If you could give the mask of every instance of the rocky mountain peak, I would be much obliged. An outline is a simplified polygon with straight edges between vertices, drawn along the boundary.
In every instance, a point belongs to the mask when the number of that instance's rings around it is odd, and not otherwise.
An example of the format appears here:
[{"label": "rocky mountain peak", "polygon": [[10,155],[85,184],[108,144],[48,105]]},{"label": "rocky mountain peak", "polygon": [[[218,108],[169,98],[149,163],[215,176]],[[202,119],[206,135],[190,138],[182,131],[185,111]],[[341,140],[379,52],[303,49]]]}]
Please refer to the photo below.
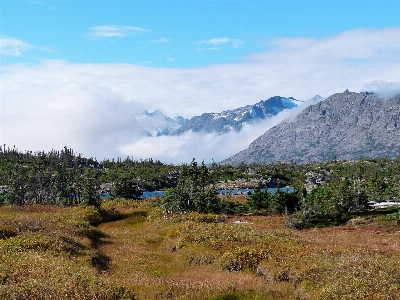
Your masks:
[{"label": "rocky mountain peak", "polygon": [[400,95],[385,99],[380,98],[377,94],[365,92],[357,93],[347,91],[335,94],[320,102],[305,109],[293,120],[284,122],[270,129],[250,144],[248,148],[223,162],[234,164],[242,162],[263,162],[294,161],[301,162],[330,160],[335,156],[340,159],[357,159],[361,156],[368,157],[388,156],[393,157],[400,154],[400,100]]},{"label": "rocky mountain peak", "polygon": [[200,116],[192,117],[184,126],[171,133],[175,135],[180,135],[187,131],[198,132],[213,133],[223,134],[233,130],[237,132],[241,130],[244,123],[250,124],[273,116],[284,110],[291,109],[298,106],[302,102],[297,100],[292,97],[287,98],[279,96],[275,96],[266,100],[262,100],[255,104],[246,106],[231,110],[224,111],[219,113],[204,113]]}]

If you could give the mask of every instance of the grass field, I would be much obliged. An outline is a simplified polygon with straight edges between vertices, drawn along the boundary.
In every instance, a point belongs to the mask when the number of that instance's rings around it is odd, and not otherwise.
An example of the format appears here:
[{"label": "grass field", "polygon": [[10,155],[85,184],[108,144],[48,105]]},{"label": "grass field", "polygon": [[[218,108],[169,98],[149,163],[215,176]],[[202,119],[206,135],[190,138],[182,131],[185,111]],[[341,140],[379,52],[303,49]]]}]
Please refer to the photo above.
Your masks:
[{"label": "grass field", "polygon": [[395,221],[385,221],[381,215],[369,215],[355,219],[349,224],[341,226],[309,229],[300,231],[286,228],[284,216],[241,216],[231,217],[211,215],[189,214],[165,220],[159,209],[152,208],[152,201],[137,202],[116,200],[103,203],[101,212],[85,207],[65,208],[50,206],[0,207],[0,299],[400,299],[400,228]]}]

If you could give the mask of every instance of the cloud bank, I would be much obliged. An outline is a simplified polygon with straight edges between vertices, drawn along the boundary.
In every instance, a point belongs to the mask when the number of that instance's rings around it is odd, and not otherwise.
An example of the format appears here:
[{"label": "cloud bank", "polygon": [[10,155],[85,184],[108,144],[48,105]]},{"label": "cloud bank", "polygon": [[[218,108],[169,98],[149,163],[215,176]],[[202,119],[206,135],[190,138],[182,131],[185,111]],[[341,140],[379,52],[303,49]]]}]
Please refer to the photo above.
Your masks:
[{"label": "cloud bank", "polygon": [[151,30],[149,30],[137,27],[132,26],[110,25],[103,25],[99,26],[91,27],[89,32],[87,34],[88,37],[95,38],[110,38],[114,37],[123,38],[121,37],[140,35],[151,32]]},{"label": "cloud bank", "polygon": [[[223,135],[188,132],[180,136],[143,137],[139,138],[131,143],[124,145],[118,148],[119,152],[136,159],[145,158],[154,158],[176,164],[189,163],[194,157],[199,161],[204,160],[207,164],[213,161],[218,162],[229,157],[246,148],[250,143],[269,129],[285,120],[290,120],[299,114],[302,110],[310,105],[317,103],[316,101],[308,101],[294,109],[283,111],[270,119],[262,120],[253,124],[244,124],[242,129],[239,133],[232,131]],[[270,137],[273,139],[278,137]]]},{"label": "cloud bank", "polygon": [[[164,68],[148,67],[126,64],[75,64],[58,60],[43,60],[37,65],[18,64],[0,67],[0,144],[16,145],[21,150],[40,150],[61,149],[65,144],[86,156],[91,156],[99,159],[125,156],[161,158],[165,162],[180,162],[193,157],[220,160],[246,148],[252,140],[267,130],[268,124],[244,128],[240,134],[232,133],[222,136],[190,134],[180,137],[142,138],[132,122],[132,116],[146,109],[150,111],[158,109],[170,117],[181,115],[187,118],[206,112],[218,112],[252,104],[275,95],[292,96],[300,100],[309,99],[318,94],[324,97],[347,89],[358,92],[366,90],[389,94],[400,91],[400,27],[383,29],[362,29],[345,32],[321,39],[301,38],[289,38],[266,41],[267,50],[247,56],[241,63],[223,64],[192,68]],[[18,55],[22,50],[1,40],[1,55]],[[102,34],[128,34],[117,30],[104,30]]]},{"label": "cloud bank", "polygon": [[[215,45],[231,44],[233,48],[237,48],[244,44],[244,41],[239,39],[225,38],[227,37],[223,38],[214,38],[207,40],[200,41],[195,44]],[[207,48],[210,49],[220,49],[218,48]],[[201,49],[205,50],[202,48],[197,49],[197,50]]]}]

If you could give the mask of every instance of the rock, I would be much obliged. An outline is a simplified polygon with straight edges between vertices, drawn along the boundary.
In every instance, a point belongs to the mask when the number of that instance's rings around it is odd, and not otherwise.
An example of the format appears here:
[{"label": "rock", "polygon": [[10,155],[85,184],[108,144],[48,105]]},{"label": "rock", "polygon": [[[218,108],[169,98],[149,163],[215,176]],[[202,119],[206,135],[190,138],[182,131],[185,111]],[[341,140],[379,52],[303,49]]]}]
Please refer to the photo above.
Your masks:
[{"label": "rock", "polygon": [[297,117],[290,121],[285,121],[267,131],[261,136],[251,143],[249,147],[224,161],[221,163],[236,165],[242,162],[247,163],[260,163],[289,162],[294,161],[299,163],[329,161],[335,157],[342,160],[357,160],[362,156],[367,158],[388,157],[397,157],[400,152],[400,105],[400,94],[384,100],[373,93],[357,93],[345,91],[347,92],[334,94],[323,101],[310,106],[301,112]]},{"label": "rock", "polygon": [[[232,130],[238,132],[241,130],[244,123],[252,124],[263,119],[266,119],[278,114],[280,112],[287,109],[291,109],[298,106],[302,102],[290,97],[287,98],[278,96],[274,96],[266,100],[262,100],[254,105],[249,105],[231,110],[224,111],[219,113],[204,113],[200,116],[195,116],[193,117],[181,127],[170,133],[170,135],[180,135],[188,131],[209,133],[214,132],[220,134],[228,133]],[[318,101],[321,97],[317,95],[311,100]]]}]

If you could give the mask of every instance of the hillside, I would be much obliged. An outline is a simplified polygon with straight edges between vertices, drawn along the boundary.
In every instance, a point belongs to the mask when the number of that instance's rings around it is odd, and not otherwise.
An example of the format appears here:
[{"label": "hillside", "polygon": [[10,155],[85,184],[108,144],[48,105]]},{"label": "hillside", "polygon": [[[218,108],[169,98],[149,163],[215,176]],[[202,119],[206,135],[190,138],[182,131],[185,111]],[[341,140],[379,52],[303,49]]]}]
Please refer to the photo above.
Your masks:
[{"label": "hillside", "polygon": [[358,159],[362,156],[370,158],[389,156],[394,158],[400,154],[400,94],[384,99],[373,93],[355,93],[347,91],[332,95],[325,100],[307,108],[294,119],[286,121],[270,129],[250,144],[248,148],[227,159],[222,163],[231,164],[258,162],[276,162],[281,161],[312,162],[329,160],[334,157],[344,160]]}]

